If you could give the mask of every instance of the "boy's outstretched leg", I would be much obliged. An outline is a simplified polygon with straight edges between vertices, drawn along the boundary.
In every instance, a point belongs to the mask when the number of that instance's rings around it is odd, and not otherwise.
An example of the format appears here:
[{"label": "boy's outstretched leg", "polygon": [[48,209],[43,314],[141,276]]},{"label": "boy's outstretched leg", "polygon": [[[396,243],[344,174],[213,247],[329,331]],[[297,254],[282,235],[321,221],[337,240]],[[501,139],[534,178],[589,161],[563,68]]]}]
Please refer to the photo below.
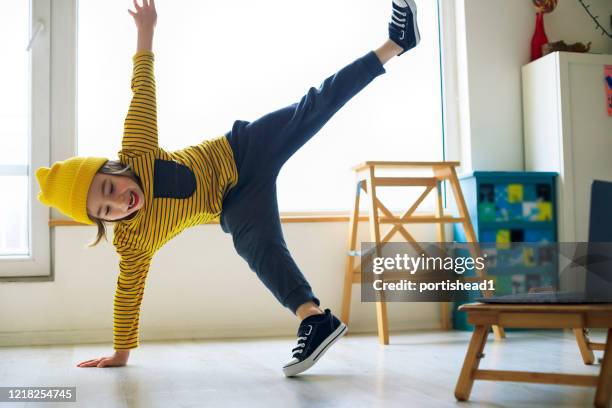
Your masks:
[{"label": "boy's outstretched leg", "polygon": [[[383,65],[396,55],[400,55],[419,44],[420,37],[416,23],[416,7],[413,0],[392,0],[393,7],[388,40],[377,49],[356,60],[325,80],[318,89],[312,87],[299,102],[268,114],[252,122],[236,121],[228,137],[238,168],[238,184],[224,197],[221,225],[224,231],[231,233],[237,251],[282,304],[289,308],[300,317],[297,346],[293,350],[293,359],[282,368],[286,376],[294,376],[306,370],[316,363],[329,347],[347,331],[346,326],[327,309],[322,313],[318,307],[319,302],[289,253],[283,238],[277,206],[275,184],[277,175],[283,163],[305,143],[347,102],[375,78],[385,72]],[[307,309],[305,313],[296,313],[303,306]]]},{"label": "boy's outstretched leg", "polygon": [[[270,171],[275,178],[286,161],[321,129],[337,111],[378,76],[386,72],[382,64],[375,52],[371,51],[355,60],[324,80],[318,88],[311,87],[303,97],[298,102],[267,114],[260,118],[241,127],[239,137],[249,140],[250,155],[260,168],[261,177],[267,178]],[[260,163],[267,163],[263,167]]]},{"label": "boy's outstretched leg", "polygon": [[[379,48],[346,67],[333,76],[325,80],[318,90],[311,89],[301,102],[285,109],[285,114],[292,114],[288,123],[297,129],[305,123],[311,113],[306,107],[310,106],[327,108],[320,112],[314,111],[319,117],[315,127],[304,127],[300,136],[289,144],[291,148],[284,152],[286,155],[285,160],[313,135],[340,107],[375,77],[384,71],[383,65],[393,58],[416,46],[421,41],[416,18],[416,5],[413,0],[393,0],[391,21],[389,25],[389,39]],[[309,316],[302,320],[297,333],[297,346],[292,350],[293,358],[282,368],[285,376],[294,376],[312,367],[332,345],[348,331],[346,325],[333,315],[329,309],[325,309],[325,313],[321,315],[317,304],[303,304],[298,310],[302,309]],[[366,74],[360,85],[348,91],[342,89],[348,85],[337,86],[345,81],[349,82],[351,76],[359,77],[355,64],[373,67],[379,66],[379,72],[373,69],[369,80]],[[334,92],[339,92],[342,97],[338,99]],[[337,102],[329,104],[334,98]],[[373,56],[377,57],[375,62]]]}]

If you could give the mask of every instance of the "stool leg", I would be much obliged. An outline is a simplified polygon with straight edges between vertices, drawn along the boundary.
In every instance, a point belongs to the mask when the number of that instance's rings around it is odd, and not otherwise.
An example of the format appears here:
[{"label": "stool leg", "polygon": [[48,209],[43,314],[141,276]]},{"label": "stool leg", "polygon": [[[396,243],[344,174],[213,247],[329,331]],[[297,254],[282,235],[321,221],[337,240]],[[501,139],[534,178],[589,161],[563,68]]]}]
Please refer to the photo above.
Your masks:
[{"label": "stool leg", "polygon": [[[370,166],[366,181],[366,186],[369,198],[370,238],[376,245],[376,256],[382,256],[380,245],[382,244],[380,234],[380,230],[378,213],[378,209],[376,203],[376,187],[374,184],[374,168]],[[389,344],[388,322],[386,305],[382,292],[377,292],[378,300],[376,303],[378,331],[379,342],[384,345]]]},{"label": "stool leg", "polygon": [[452,328],[451,319],[451,314],[450,307],[451,303],[447,302],[441,302],[439,303],[440,307],[440,311],[441,329],[444,330],[449,330]]},{"label": "stool leg", "polygon": [[[451,303],[447,302],[440,302],[440,310],[441,330],[451,330],[451,318],[450,307]],[[445,215],[443,210],[444,206],[442,192],[442,182],[438,181],[436,185],[436,202],[437,202],[435,214],[437,218],[441,218]],[[437,230],[437,236],[438,242],[442,245],[444,245],[446,241],[445,232],[445,225],[443,222],[439,221],[436,226]]]},{"label": "stool leg", "polygon": [[[354,276],[355,257],[347,254],[347,259],[345,273],[343,295],[341,315],[341,319],[347,326],[349,322],[352,287]],[[350,215],[349,226],[348,251],[355,251],[356,248],[359,218],[359,204],[361,189],[361,180],[357,184],[357,189],[353,209]]]},{"label": "stool leg", "polygon": [[462,369],[455,390],[455,396],[458,401],[468,401],[474,381],[474,373],[478,368],[486,342],[488,336],[489,326],[483,325],[477,325],[474,330],[468,348]]},{"label": "stool leg", "polygon": [[[437,218],[442,218],[444,215],[443,205],[444,206],[443,200],[442,191],[443,182],[438,181],[436,187],[436,198],[437,202],[435,214]],[[437,224],[437,238],[440,243],[445,243],[446,239],[445,234],[445,224],[440,220]]]},{"label": "stool leg", "polygon": [[379,343],[383,345],[388,345],[389,343],[388,320],[386,303],[382,297],[380,300],[376,302],[377,320],[378,331]]},{"label": "stool leg", "polygon": [[578,346],[583,360],[585,365],[590,365],[594,363],[595,359],[593,352],[588,345],[588,340],[586,336],[585,329],[581,328],[574,328],[573,331],[575,335]]},{"label": "stool leg", "polygon": [[598,408],[606,408],[610,405],[612,393],[612,328],[608,329],[608,330],[606,343],[597,387],[594,404]]}]

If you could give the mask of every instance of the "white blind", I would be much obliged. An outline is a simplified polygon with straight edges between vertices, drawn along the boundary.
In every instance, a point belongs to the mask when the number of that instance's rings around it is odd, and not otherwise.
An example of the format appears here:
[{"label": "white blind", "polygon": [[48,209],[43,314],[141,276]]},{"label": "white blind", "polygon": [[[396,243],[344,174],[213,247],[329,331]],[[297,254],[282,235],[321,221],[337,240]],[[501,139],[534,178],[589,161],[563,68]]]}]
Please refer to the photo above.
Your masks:
[{"label": "white blind", "polygon": [[[391,1],[342,0],[328,1],[265,0],[259,1],[233,0],[228,2],[184,0],[180,2],[157,2],[158,20],[154,43],[160,145],[171,151],[226,133],[237,119],[252,121],[269,112],[298,101],[310,86],[318,87],[325,78],[386,41]],[[420,1],[419,6],[419,23],[422,40],[418,47],[386,65],[387,73],[378,78],[337,113],[315,137],[291,158],[282,171],[278,181],[280,211],[345,210],[350,208],[354,193],[352,166],[364,160],[441,160],[443,150],[439,44],[437,6],[436,1]],[[120,145],[123,123],[130,98],[131,57],[136,50],[136,30],[124,0],[111,0],[103,2],[79,2],[78,89],[78,154],[116,158]],[[397,196],[390,207],[405,208],[411,197]]]}]

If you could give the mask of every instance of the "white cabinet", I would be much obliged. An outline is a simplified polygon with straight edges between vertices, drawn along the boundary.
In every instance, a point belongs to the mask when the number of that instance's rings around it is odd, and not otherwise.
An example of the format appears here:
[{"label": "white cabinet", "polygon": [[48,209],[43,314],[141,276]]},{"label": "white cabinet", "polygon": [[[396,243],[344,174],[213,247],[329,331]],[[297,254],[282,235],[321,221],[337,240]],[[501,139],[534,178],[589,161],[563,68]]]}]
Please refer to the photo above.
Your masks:
[{"label": "white cabinet", "polygon": [[582,242],[588,240],[590,194],[591,182],[596,179],[612,181],[612,117],[607,115],[604,69],[605,64],[612,65],[612,55],[604,55],[555,52],[522,67],[525,169],[529,171],[554,171],[559,173],[557,188],[558,239],[562,242]]}]

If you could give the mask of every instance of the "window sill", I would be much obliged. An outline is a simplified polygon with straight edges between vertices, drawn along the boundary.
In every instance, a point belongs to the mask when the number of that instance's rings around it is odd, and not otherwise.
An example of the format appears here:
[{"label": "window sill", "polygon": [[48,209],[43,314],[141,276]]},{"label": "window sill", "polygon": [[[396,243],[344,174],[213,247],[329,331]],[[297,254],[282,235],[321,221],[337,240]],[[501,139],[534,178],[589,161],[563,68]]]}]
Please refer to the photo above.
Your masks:
[{"label": "window sill", "polygon": [[[303,223],[326,222],[348,222],[350,217],[348,212],[338,211],[314,211],[310,212],[281,212],[281,223]],[[87,224],[83,224],[72,220],[58,219],[53,219],[49,221],[49,227],[80,226],[88,226]],[[411,217],[413,223],[431,223],[435,215],[428,213],[417,212]],[[365,212],[360,212],[359,221],[368,221],[368,214]],[[445,216],[445,221],[449,223],[456,219],[450,216]],[[205,224],[219,224],[218,217]],[[394,213],[394,216],[401,217],[404,213]],[[381,221],[387,218],[380,216]]]},{"label": "window sill", "polygon": [[[349,216],[347,212],[285,212],[281,214],[281,223],[299,223],[322,222],[349,222]],[[80,226],[87,226],[87,224],[83,224],[72,220],[58,219],[53,219],[49,221],[49,227]],[[216,218],[205,224],[218,224],[220,219]],[[362,215],[359,217],[360,221],[365,221],[368,219],[367,215]]]}]

